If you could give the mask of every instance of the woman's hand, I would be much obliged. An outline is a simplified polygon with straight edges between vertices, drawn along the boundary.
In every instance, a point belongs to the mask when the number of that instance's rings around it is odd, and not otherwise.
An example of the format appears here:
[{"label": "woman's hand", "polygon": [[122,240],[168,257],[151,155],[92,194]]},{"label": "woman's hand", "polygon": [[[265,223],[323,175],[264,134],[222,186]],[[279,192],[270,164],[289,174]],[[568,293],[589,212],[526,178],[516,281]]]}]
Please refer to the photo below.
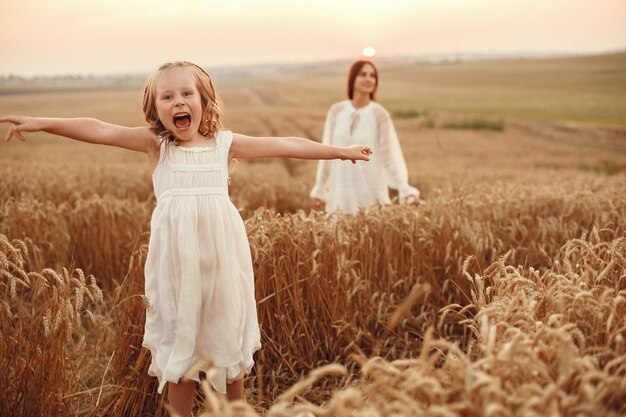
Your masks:
[{"label": "woman's hand", "polygon": [[371,153],[373,153],[370,147],[362,145],[353,145],[348,147],[344,148],[345,150],[344,155],[339,159],[344,160],[351,160],[352,163],[355,164],[357,160],[369,161]]},{"label": "woman's hand", "polygon": [[12,123],[5,137],[5,141],[10,141],[14,135],[16,137],[20,140],[25,141],[26,139],[22,134],[22,132],[33,132],[41,130],[41,127],[38,119],[33,117],[19,116],[5,116],[0,118],[0,123]]},{"label": "woman's hand", "polygon": [[419,197],[415,195],[409,195],[411,196],[407,196],[404,200],[405,204],[416,206],[420,205],[421,203],[421,201]]},{"label": "woman's hand", "polygon": [[325,202],[322,200],[318,198],[312,198],[310,199],[312,207],[316,210],[324,210],[325,206]]}]

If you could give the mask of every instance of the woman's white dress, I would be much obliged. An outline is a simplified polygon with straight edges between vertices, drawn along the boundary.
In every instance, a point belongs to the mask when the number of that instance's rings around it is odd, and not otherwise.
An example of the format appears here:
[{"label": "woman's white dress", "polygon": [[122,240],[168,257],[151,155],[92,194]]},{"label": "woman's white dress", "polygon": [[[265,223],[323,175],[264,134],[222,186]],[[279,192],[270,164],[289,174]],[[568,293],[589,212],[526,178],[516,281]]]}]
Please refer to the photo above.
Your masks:
[{"label": "woman's white dress", "polygon": [[[211,360],[218,372],[211,382],[218,391],[226,392],[226,383],[249,373],[253,365],[253,353],[260,348],[260,334],[257,320],[252,263],[249,245],[243,221],[228,196],[228,155],[233,133],[225,131],[217,134],[215,147],[183,147],[165,143],[161,145],[160,160],[153,174],[153,182],[157,203],[151,219],[151,233],[145,269],[145,292],[148,302],[143,345],[151,350],[152,358],[149,374],[159,379],[159,394],[168,380],[175,383],[201,360]],[[198,371],[191,376],[198,382]]]},{"label": "woman's white dress", "polygon": [[356,144],[368,145],[374,151],[369,163],[358,163],[354,166],[350,161],[324,160],[319,162],[316,178],[316,183],[309,196],[317,198],[326,201],[326,211],[331,212],[339,210],[347,212],[356,212],[361,208],[366,208],[376,204],[390,204],[388,187],[398,190],[400,199],[413,195],[419,198],[419,190],[408,184],[408,173],[394,125],[388,112],[379,104],[373,101],[357,110],[349,99],[335,104],[329,109],[324,128],[323,143],[339,146],[348,146]]}]

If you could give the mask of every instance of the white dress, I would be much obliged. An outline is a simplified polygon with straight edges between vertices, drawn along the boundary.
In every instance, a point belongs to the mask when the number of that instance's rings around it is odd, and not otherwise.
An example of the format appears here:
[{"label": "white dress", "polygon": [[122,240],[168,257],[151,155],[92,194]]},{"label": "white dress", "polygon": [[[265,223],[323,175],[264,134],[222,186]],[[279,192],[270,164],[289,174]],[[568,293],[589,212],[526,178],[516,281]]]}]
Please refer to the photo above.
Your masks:
[{"label": "white dress", "polygon": [[408,173],[397,135],[389,113],[379,104],[373,101],[357,110],[348,99],[333,105],[328,112],[324,128],[323,143],[339,146],[347,146],[361,144],[370,146],[373,151],[370,162],[353,164],[349,161],[325,160],[319,162],[316,178],[316,183],[309,196],[317,198],[326,201],[326,211],[331,212],[339,210],[347,212],[356,212],[361,208],[366,208],[376,204],[390,204],[388,187],[398,190],[400,199],[413,195],[419,198],[419,190],[408,184]]},{"label": "white dress", "polygon": [[[153,184],[157,202],[151,221],[151,233],[145,269],[145,294],[148,300],[143,346],[151,350],[152,358],[149,374],[159,379],[159,394],[168,381],[176,382],[201,360],[211,360],[219,374],[210,381],[217,391],[226,392],[226,383],[249,373],[253,365],[253,353],[260,348],[260,333],[257,319],[252,261],[244,224],[239,213],[228,197],[228,155],[233,133],[224,131],[217,134],[215,147],[185,147],[162,143],[159,162],[153,174]],[[195,372],[192,378],[198,381],[199,374]]]}]

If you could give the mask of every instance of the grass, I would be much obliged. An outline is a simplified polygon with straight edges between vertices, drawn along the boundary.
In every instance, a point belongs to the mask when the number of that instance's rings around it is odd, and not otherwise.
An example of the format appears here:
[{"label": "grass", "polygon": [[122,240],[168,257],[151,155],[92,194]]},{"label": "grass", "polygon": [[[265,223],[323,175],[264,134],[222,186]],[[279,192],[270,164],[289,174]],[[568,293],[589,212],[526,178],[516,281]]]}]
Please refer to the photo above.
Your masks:
[{"label": "grass", "polygon": [[395,119],[411,119],[423,116],[428,116],[431,114],[427,111],[419,111],[412,109],[407,109],[403,110],[397,110],[393,112],[392,117]]},{"label": "grass", "polygon": [[603,160],[596,165],[591,167],[584,165],[581,169],[589,170],[604,175],[609,176],[613,176],[625,171],[626,171],[626,166],[622,164],[616,163],[615,161],[607,160]]},{"label": "grass", "polygon": [[626,53],[613,55],[518,61],[471,62],[454,65],[397,65],[382,72],[388,78],[382,80],[381,93],[391,108],[404,108],[416,106],[454,113],[470,113],[495,117],[569,123],[594,127],[606,127],[622,129],[626,127],[626,94]]},{"label": "grass", "polygon": [[462,129],[483,130],[487,130],[496,131],[500,132],[504,130],[504,122],[501,120],[492,120],[477,118],[474,118],[461,121],[450,121],[443,124],[442,127],[445,129]]}]

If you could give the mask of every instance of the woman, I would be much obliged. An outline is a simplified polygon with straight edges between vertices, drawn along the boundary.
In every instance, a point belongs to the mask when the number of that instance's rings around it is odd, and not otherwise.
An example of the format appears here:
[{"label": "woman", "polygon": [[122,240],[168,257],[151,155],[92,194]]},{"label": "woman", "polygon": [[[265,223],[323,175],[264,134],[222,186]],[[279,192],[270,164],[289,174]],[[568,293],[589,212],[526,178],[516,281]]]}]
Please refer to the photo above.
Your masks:
[{"label": "woman", "polygon": [[395,129],[389,114],[376,100],[376,91],[378,84],[378,72],[372,62],[362,60],[353,63],[349,71],[348,86],[348,99],[335,104],[329,110],[324,127],[323,142],[337,146],[347,146],[358,143],[368,145],[373,151],[369,164],[354,166],[337,161],[320,161],[317,172],[316,183],[310,194],[312,204],[314,208],[331,212],[335,211],[356,212],[361,208],[366,208],[376,204],[390,204],[388,187],[398,190],[400,201],[411,204],[419,204],[420,191],[408,184],[408,173]]}]

